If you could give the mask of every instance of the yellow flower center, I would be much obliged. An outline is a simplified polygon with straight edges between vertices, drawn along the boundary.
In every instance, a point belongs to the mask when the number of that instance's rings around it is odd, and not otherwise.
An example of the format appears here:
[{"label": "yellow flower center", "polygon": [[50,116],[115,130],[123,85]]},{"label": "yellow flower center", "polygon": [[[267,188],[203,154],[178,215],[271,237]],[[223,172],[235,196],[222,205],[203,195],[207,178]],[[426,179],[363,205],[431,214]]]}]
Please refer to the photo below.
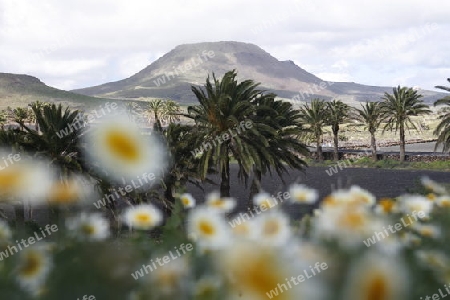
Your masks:
[{"label": "yellow flower center", "polygon": [[323,199],[322,204],[324,206],[333,206],[339,204],[337,200],[336,201],[335,197],[328,195],[330,196],[327,196]]},{"label": "yellow flower center", "polygon": [[247,235],[249,233],[249,229],[247,225],[245,224],[241,224],[237,225],[237,226],[233,228],[234,233],[238,235]]},{"label": "yellow flower center", "polygon": [[263,230],[264,234],[269,235],[275,235],[279,232],[280,228],[280,225],[278,221],[276,220],[269,220],[265,222]]},{"label": "yellow flower center", "polygon": [[366,204],[370,202],[368,197],[365,195],[359,194],[355,194],[353,195],[354,197],[354,201],[360,204]]},{"label": "yellow flower center", "polygon": [[444,199],[446,200],[442,200],[440,203],[440,206],[445,207],[450,207],[450,199]]},{"label": "yellow flower center", "polygon": [[23,266],[20,271],[21,275],[25,276],[26,277],[31,277],[35,275],[35,274],[39,272],[41,265],[42,258],[37,254],[35,253],[31,253],[27,254],[26,260]]},{"label": "yellow flower center", "polygon": [[94,234],[95,230],[95,227],[89,224],[84,224],[81,228],[81,230],[84,234],[89,236]]},{"label": "yellow flower center", "polygon": [[223,201],[220,199],[216,199],[209,202],[209,204],[210,206],[220,208],[224,206],[224,201]]},{"label": "yellow flower center", "polygon": [[215,229],[213,225],[210,222],[203,220],[199,222],[199,226],[198,226],[200,231],[203,235],[210,236],[215,234]]},{"label": "yellow flower center", "polygon": [[158,284],[159,284],[163,287],[171,290],[176,289],[178,281],[180,279],[178,274],[173,271],[160,271],[160,273],[156,275],[157,277]]},{"label": "yellow flower center", "polygon": [[138,223],[146,223],[150,222],[151,218],[149,214],[145,213],[138,213],[137,215],[136,213],[135,219],[136,219]]},{"label": "yellow flower center", "polygon": [[426,228],[422,228],[420,231],[421,234],[426,237],[434,237],[435,235],[435,233],[432,228],[424,227]]},{"label": "yellow flower center", "polygon": [[389,299],[388,294],[388,288],[385,281],[383,276],[382,275],[378,275],[370,281],[369,284],[367,291],[367,297],[364,297],[364,299],[371,300],[382,300]]},{"label": "yellow flower center", "polygon": [[119,158],[131,162],[135,162],[139,160],[141,156],[141,153],[139,148],[135,141],[128,136],[127,136],[125,132],[118,130],[111,130],[106,137],[106,142],[109,148],[114,155]]},{"label": "yellow flower center", "polygon": [[392,199],[384,198],[379,201],[379,204],[383,210],[383,212],[387,213],[392,212],[395,203]]},{"label": "yellow flower center", "polygon": [[265,207],[267,209],[273,208],[271,207],[273,206],[271,201],[269,199],[265,199],[267,200],[262,201],[260,205],[260,207]]},{"label": "yellow flower center", "polygon": [[79,197],[78,192],[76,188],[73,184],[63,183],[56,183],[52,189],[51,193],[49,197],[49,202],[60,203],[68,203],[76,201]]},{"label": "yellow flower center", "polygon": [[436,195],[433,193],[429,193],[427,196],[428,200],[432,201],[436,199]]},{"label": "yellow flower center", "polygon": [[[245,253],[248,255],[245,260],[239,260],[239,263],[233,264],[231,271],[234,280],[232,284],[232,288],[245,294],[255,295],[254,299],[267,299],[267,292],[277,287],[278,284],[284,282],[285,276],[287,274],[282,274],[278,263],[276,259],[275,253],[268,252],[267,250],[263,250],[263,253]],[[279,295],[275,298],[280,300],[285,299],[293,299],[292,294],[285,292]],[[252,254],[255,257],[251,257]]]},{"label": "yellow flower center", "polygon": [[190,203],[190,199],[186,197],[182,197],[181,200],[181,201],[184,206],[188,206]]},{"label": "yellow flower center", "polygon": [[360,213],[354,212],[349,212],[341,217],[340,220],[340,224],[345,227],[350,228],[359,228],[365,224],[365,218]]},{"label": "yellow flower center", "polygon": [[298,193],[295,195],[295,199],[299,202],[302,202],[306,201],[306,197],[307,198],[305,193]]},{"label": "yellow flower center", "polygon": [[19,169],[12,167],[7,168],[7,169],[0,171],[0,187],[1,193],[5,193],[5,191],[9,191],[14,188],[18,186],[20,182],[20,178],[24,175]]},{"label": "yellow flower center", "polygon": [[213,298],[215,293],[216,293],[217,289],[214,285],[205,283],[206,284],[198,284],[196,287],[195,296],[201,299],[209,299]]}]

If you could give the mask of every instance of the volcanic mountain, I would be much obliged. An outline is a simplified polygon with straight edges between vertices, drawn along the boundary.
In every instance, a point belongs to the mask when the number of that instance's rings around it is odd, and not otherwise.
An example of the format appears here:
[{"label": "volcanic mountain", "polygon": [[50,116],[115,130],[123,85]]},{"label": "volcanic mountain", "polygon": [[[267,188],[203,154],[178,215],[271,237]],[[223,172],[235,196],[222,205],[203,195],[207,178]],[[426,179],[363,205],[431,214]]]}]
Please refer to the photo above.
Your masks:
[{"label": "volcanic mountain", "polygon": [[101,99],[57,89],[46,85],[37,78],[32,76],[19,74],[0,73],[0,109],[4,109],[9,106],[14,107],[25,107],[30,103],[35,101],[56,102],[71,106],[73,108],[84,108],[97,106],[105,101],[105,99]]},{"label": "volcanic mountain", "polygon": [[[226,72],[233,69],[237,70],[239,80],[248,79],[261,83],[260,88],[276,93],[280,98],[302,101],[317,97],[328,99],[337,98],[351,104],[359,101],[378,100],[386,92],[392,92],[392,87],[384,87],[370,86],[349,82],[326,82],[301,68],[292,61],[280,61],[256,45],[242,42],[226,41],[222,42],[210,42],[179,45],[136,74],[126,79],[97,86],[72,91],[77,93],[92,96],[112,98],[139,98],[143,97],[156,98],[169,98],[184,104],[195,103],[196,101],[191,90],[191,85],[203,85],[207,76],[214,72],[218,79]],[[428,104],[439,98],[440,93],[430,91],[420,90]]]}]

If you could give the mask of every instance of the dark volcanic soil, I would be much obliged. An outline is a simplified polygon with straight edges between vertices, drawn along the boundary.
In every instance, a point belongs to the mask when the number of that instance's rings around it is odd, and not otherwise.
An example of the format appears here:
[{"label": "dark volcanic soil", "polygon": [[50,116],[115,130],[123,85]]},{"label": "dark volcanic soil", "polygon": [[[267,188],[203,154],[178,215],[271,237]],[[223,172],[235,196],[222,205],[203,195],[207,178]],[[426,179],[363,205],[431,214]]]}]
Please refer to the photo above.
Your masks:
[{"label": "dark volcanic soil", "polygon": [[[354,185],[358,185],[374,194],[378,199],[382,197],[395,197],[407,192],[411,189],[418,188],[420,177],[428,176],[435,181],[445,183],[450,183],[450,172],[445,172],[418,170],[397,170],[365,168],[345,168],[336,174],[329,176],[326,171],[329,168],[321,167],[309,167],[303,172],[294,170],[284,176],[285,184],[276,176],[263,176],[262,184],[263,190],[275,196],[279,192],[287,192],[290,184],[295,183],[302,183],[318,190],[321,199],[337,188],[345,188]],[[231,195],[238,200],[238,204],[237,211],[244,211],[248,209],[249,188],[237,180],[237,165],[231,165]],[[188,185],[188,191],[192,193],[199,203],[203,202],[206,193],[219,189],[219,186],[204,184],[205,193],[193,185]],[[290,205],[284,201],[283,206],[284,210],[294,217],[298,217],[305,212],[310,212],[314,207],[301,207],[297,205]],[[46,224],[48,221],[48,214],[47,209],[34,209],[33,216],[39,223]],[[11,206],[1,205],[1,208],[5,208],[9,218],[14,218],[14,213]],[[220,177],[212,176],[213,180],[218,183]],[[93,211],[97,211],[93,205],[87,208]]]},{"label": "dark volcanic soil", "polygon": [[[308,167],[304,173],[295,170],[291,171],[289,175],[284,176],[285,183],[284,185],[278,177],[263,176],[262,185],[264,190],[272,195],[277,195],[279,191],[286,192],[291,183],[301,183],[318,190],[321,199],[336,189],[349,187],[352,185],[358,185],[374,194],[378,199],[384,197],[395,197],[408,192],[410,190],[418,187],[421,176],[428,176],[435,181],[445,183],[450,183],[450,172],[444,172],[420,170],[398,170],[367,168],[345,168],[337,173],[329,176],[326,171],[329,168],[321,167]],[[238,210],[244,211],[248,202],[249,193],[249,189],[237,181],[237,165],[231,167],[231,195],[238,199],[239,206]],[[295,217],[301,214],[300,207],[296,205],[283,205],[288,212]],[[200,203],[204,197],[204,193],[196,187],[190,186],[189,190]],[[206,192],[218,190],[218,186],[205,185]],[[219,182],[218,178],[215,176],[214,181]]]}]

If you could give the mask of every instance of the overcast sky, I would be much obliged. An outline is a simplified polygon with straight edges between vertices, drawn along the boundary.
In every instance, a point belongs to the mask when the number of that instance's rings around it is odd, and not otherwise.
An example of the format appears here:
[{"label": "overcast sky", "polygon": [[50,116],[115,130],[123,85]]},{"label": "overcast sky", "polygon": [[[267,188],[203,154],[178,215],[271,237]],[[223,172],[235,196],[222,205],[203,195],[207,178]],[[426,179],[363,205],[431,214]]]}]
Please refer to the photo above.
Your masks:
[{"label": "overcast sky", "polygon": [[450,77],[450,0],[284,0],[162,0],[0,0],[0,72],[28,74],[39,78],[48,85],[64,89],[81,88],[126,78],[139,71],[179,44],[212,41],[237,41],[254,43],[280,60],[293,60],[297,65],[323,79],[333,81],[352,81],[365,84],[394,86],[399,85],[417,86],[427,89],[447,84],[446,78]]}]

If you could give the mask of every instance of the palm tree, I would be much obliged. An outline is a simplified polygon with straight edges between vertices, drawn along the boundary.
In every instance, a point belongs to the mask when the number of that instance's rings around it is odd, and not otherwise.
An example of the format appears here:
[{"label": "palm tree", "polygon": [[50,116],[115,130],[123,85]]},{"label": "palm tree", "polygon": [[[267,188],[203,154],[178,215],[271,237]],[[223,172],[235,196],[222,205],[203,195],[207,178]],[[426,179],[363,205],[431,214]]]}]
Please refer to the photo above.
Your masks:
[{"label": "palm tree", "polygon": [[[443,108],[444,114],[439,117],[441,120],[434,132],[438,137],[437,142],[435,146],[435,151],[439,145],[443,144],[443,152],[449,151],[450,147],[450,108],[449,110],[450,104],[450,95],[438,100],[434,104],[434,106],[445,105],[444,110]],[[445,91],[450,92],[450,87],[442,86],[434,87]],[[446,80],[450,82],[450,77]]]},{"label": "palm tree", "polygon": [[395,129],[395,131],[399,130],[400,138],[400,160],[402,163],[405,159],[405,129],[419,129],[413,121],[412,122],[411,116],[416,116],[431,113],[428,107],[420,98],[424,97],[415,90],[411,88],[403,87],[397,86],[399,87],[393,88],[393,94],[385,93],[383,97],[383,102],[381,102],[382,119],[386,124],[383,129],[383,133],[387,129],[391,130]]},{"label": "palm tree", "polygon": [[327,125],[331,125],[333,135],[334,147],[334,160],[337,161],[339,160],[338,145],[338,135],[340,127],[338,126],[341,124],[347,119],[349,110],[349,106],[345,104],[339,100],[335,100],[326,103],[326,109]]},{"label": "palm tree", "polygon": [[316,143],[316,156],[319,161],[323,161],[323,157],[321,143],[321,138],[323,134],[323,129],[326,125],[327,121],[326,110],[326,104],[324,100],[319,99],[315,99],[311,100],[310,104],[306,103],[302,105],[300,109],[301,115],[301,122],[307,126],[308,126],[308,129],[312,135],[314,140]]},{"label": "palm tree", "polygon": [[172,123],[176,122],[180,120],[181,110],[180,105],[174,101],[172,100],[167,100],[165,103],[165,107],[164,112],[165,114],[163,118],[166,122],[171,123]]},{"label": "palm tree", "polygon": [[26,150],[33,151],[45,156],[58,165],[65,171],[81,169],[78,161],[79,145],[78,141],[82,130],[81,126],[77,127],[73,126],[81,116],[80,111],[71,111],[67,107],[64,111],[60,103],[57,107],[54,103],[40,109],[34,105],[32,108],[34,113],[40,130],[39,132],[30,128],[26,127],[27,137],[23,145]]},{"label": "palm tree", "polygon": [[[193,144],[197,143],[196,141],[198,138],[193,127],[188,125],[184,125],[171,123],[164,131],[163,135],[166,141],[169,152],[169,157],[171,164],[167,173],[164,177],[163,188],[164,191],[163,202],[166,214],[170,216],[172,207],[175,201],[174,194],[180,191],[188,182],[195,185],[201,189],[200,182],[203,181],[198,168],[199,165],[195,162],[195,159],[191,152]],[[210,168],[207,172],[208,173],[214,172]],[[211,183],[208,179],[204,180]]]},{"label": "palm tree", "polygon": [[33,109],[34,108],[37,110],[42,110],[44,106],[45,107],[51,105],[47,102],[36,101],[28,105],[31,110],[32,110],[30,114],[30,121],[35,123],[35,130],[39,132],[39,124],[38,124],[36,116]]},{"label": "palm tree", "polygon": [[256,98],[254,102],[259,107],[252,119],[255,125],[258,126],[254,128],[263,134],[268,142],[268,146],[264,147],[260,147],[256,149],[257,154],[255,156],[257,159],[254,164],[253,171],[253,178],[250,190],[249,202],[252,200],[254,195],[261,191],[261,182],[262,176],[268,172],[271,174],[272,167],[283,182],[283,174],[288,173],[289,169],[303,170],[307,165],[300,155],[309,156],[309,151],[306,145],[298,139],[304,135],[305,131],[301,122],[301,115],[300,111],[294,109],[291,103],[279,100],[275,100],[275,95],[269,95],[262,97]]},{"label": "palm tree", "polygon": [[25,123],[29,118],[29,113],[27,109],[26,108],[18,107],[14,109],[13,110],[13,115],[14,121],[20,125],[20,129],[23,130],[25,127]]},{"label": "palm tree", "polygon": [[3,111],[0,111],[0,124],[1,130],[4,130],[4,126],[7,121],[8,121],[7,112],[5,110],[1,110]]},{"label": "palm tree", "polygon": [[160,99],[154,99],[149,102],[148,107],[148,112],[149,114],[153,114],[154,122],[154,130],[161,132],[162,128],[161,119],[164,114],[164,100]]},{"label": "palm tree", "polygon": [[355,119],[363,124],[369,132],[371,137],[371,141],[372,157],[375,162],[377,158],[376,139],[375,134],[381,123],[381,115],[380,102],[366,102],[365,105],[361,104],[361,109],[355,109],[356,113],[353,119]]},{"label": "palm tree", "polygon": [[[220,194],[225,197],[230,196],[230,156],[232,155],[239,165],[239,174],[246,179],[252,170],[253,165],[258,159],[256,149],[269,146],[268,142],[260,130],[252,127],[247,129],[246,122],[250,122],[258,107],[251,102],[258,97],[264,97],[262,91],[256,89],[258,85],[251,80],[246,80],[238,83],[236,79],[237,74],[234,70],[225,73],[220,81],[213,75],[212,82],[208,75],[204,89],[192,86],[192,90],[200,104],[188,107],[188,112],[185,116],[195,121],[196,125],[195,129],[202,144],[193,145],[203,150],[199,158],[199,168],[203,179],[212,163],[221,174]],[[265,124],[255,124],[251,126],[261,127]]]},{"label": "palm tree", "polygon": [[179,121],[180,117],[180,108],[179,104],[172,100],[156,99],[150,101],[148,107],[148,113],[151,114],[155,121],[154,125],[154,129],[160,132],[162,131],[162,122],[167,122],[171,123],[177,121]]},{"label": "palm tree", "polygon": [[[24,139],[21,146],[29,152],[34,152],[36,156],[42,156],[48,158],[50,163],[59,167],[61,177],[70,172],[83,172],[83,166],[78,155],[80,151],[79,139],[83,126],[73,126],[82,118],[82,114],[78,111],[70,111],[68,107],[63,111],[61,103],[57,106],[53,104],[41,107],[37,106],[31,106],[35,116],[39,131],[24,126],[24,123],[19,123],[26,131]],[[51,209],[51,219],[59,219],[59,208]]]}]

